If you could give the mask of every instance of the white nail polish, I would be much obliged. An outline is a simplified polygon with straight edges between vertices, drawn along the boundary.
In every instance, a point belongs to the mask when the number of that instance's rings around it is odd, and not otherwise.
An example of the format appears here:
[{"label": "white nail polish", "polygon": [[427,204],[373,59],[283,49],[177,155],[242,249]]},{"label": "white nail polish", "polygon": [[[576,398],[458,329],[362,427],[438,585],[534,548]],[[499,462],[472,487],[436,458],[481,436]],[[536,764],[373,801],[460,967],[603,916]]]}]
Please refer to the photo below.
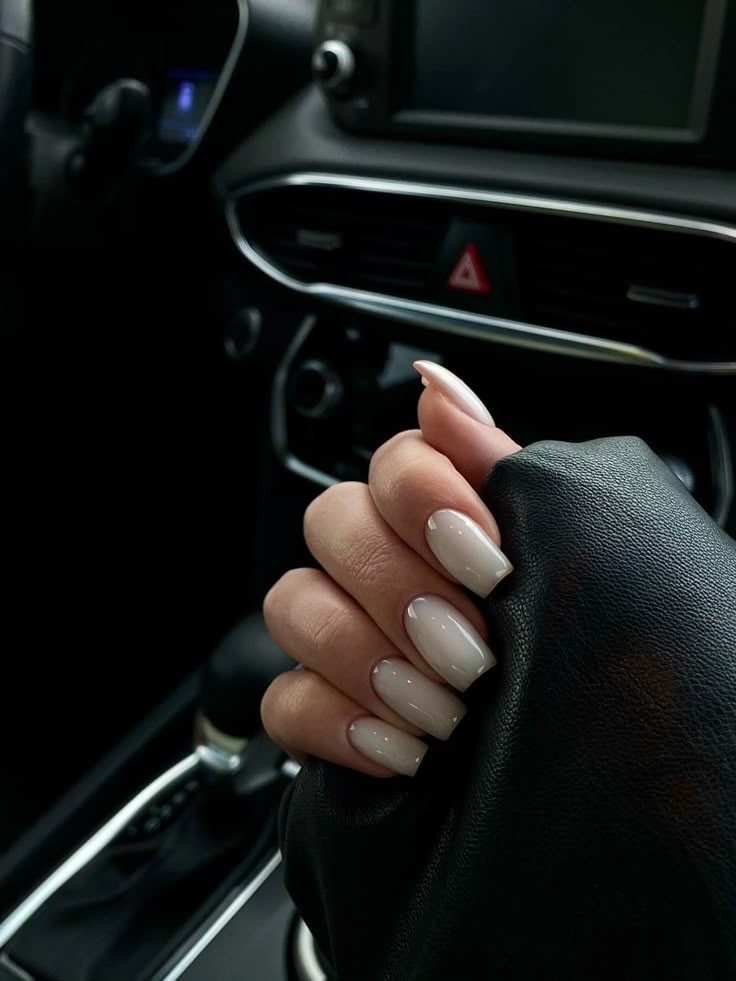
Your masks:
[{"label": "white nail polish", "polygon": [[426,743],[377,718],[359,718],[350,725],[348,732],[349,741],[355,749],[374,762],[396,773],[408,776],[415,775],[428,749]]},{"label": "white nail polish", "polygon": [[453,373],[447,369],[430,361],[416,361],[413,366],[421,374],[425,384],[430,383],[459,409],[475,420],[491,427],[496,426],[493,418],[481,399],[471,390],[469,386]]},{"label": "white nail polish", "polygon": [[456,688],[464,692],[481,676],[496,665],[497,661],[490,649],[478,632],[466,618],[450,604],[439,597],[430,596],[416,598],[407,608],[404,619],[405,627],[410,638],[427,663]]},{"label": "white nail polish", "polygon": [[428,734],[442,740],[447,740],[468,711],[463,703],[447,688],[429,679],[407,661],[400,659],[385,659],[373,668],[372,679],[374,690],[385,703],[405,719]]},{"label": "white nail polish", "polygon": [[435,512],[428,520],[426,530],[426,540],[434,555],[451,576],[480,596],[486,598],[498,584],[513,571],[513,566],[502,552],[476,522],[457,511],[448,509]]}]

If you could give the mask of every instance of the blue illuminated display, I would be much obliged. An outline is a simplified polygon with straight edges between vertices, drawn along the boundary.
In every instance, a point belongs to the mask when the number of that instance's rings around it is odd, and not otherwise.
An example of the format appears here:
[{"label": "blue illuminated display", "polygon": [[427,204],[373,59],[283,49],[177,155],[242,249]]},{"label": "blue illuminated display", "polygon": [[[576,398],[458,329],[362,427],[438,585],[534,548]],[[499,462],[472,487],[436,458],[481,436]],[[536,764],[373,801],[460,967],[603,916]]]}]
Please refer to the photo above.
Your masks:
[{"label": "blue illuminated display", "polygon": [[190,114],[194,107],[196,88],[194,82],[184,81],[179,84],[177,100],[177,107],[179,112],[184,115]]},{"label": "blue illuminated display", "polygon": [[201,124],[214,93],[216,78],[212,72],[202,69],[187,69],[178,68],[167,71],[163,95],[159,125],[160,138],[167,142],[182,143],[191,142],[197,138]]}]

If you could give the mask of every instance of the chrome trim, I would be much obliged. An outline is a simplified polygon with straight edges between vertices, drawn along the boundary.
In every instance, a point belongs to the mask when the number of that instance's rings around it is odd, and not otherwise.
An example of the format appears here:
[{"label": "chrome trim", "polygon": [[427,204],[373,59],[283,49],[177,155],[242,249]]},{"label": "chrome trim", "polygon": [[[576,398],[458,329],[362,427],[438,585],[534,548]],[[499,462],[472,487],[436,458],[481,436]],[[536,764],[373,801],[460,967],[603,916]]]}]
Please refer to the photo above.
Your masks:
[{"label": "chrome trim", "polygon": [[701,301],[698,293],[674,290],[668,290],[637,284],[632,284],[627,291],[626,297],[630,302],[686,311],[698,310],[701,306]]},{"label": "chrome trim", "polygon": [[248,0],[236,0],[238,8],[238,24],[233,42],[219,77],[214,91],[203,116],[195,139],[190,142],[182,154],[174,160],[167,163],[157,163],[155,158],[151,161],[152,171],[156,176],[168,176],[179,171],[192,159],[202,142],[219,108],[220,104],[229,85],[241,55],[248,32],[250,18]]},{"label": "chrome trim", "polygon": [[301,766],[296,761],[289,759],[283,763],[281,770],[282,774],[288,779],[294,779],[300,774]]},{"label": "chrome trim", "polygon": [[317,317],[309,316],[303,321],[276,371],[272,393],[271,420],[271,432],[273,445],[277,456],[286,468],[297,475],[321,487],[325,488],[338,483],[338,479],[304,463],[293,454],[289,447],[287,417],[287,387],[290,369],[296,357],[312,331],[317,321]]},{"label": "chrome trim", "polygon": [[547,214],[566,215],[589,221],[603,221],[653,229],[665,229],[681,234],[702,236],[736,245],[736,227],[717,222],[629,208],[538,196],[346,175],[303,172],[265,179],[241,188],[226,199],[225,211],[228,227],[238,249],[256,268],[280,285],[307,296],[363,312],[435,330],[562,355],[633,366],[658,368],[671,371],[723,375],[736,374],[736,361],[718,362],[679,361],[639,346],[547,327],[462,311],[442,306],[325,283],[305,283],[280,270],[244,236],[238,220],[236,204],[239,199],[264,191],[288,186],[326,187],[447,200]]},{"label": "chrome trim", "polygon": [[0,947],[6,945],[23,925],[64,885],[102,851],[136,816],[143,809],[157,797],[196,769],[199,762],[196,754],[191,754],[157,778],[136,796],[93,835],[26,898],[0,925]]},{"label": "chrome trim", "polygon": [[304,418],[313,420],[320,419],[338,404],[345,392],[341,378],[323,360],[311,359],[299,366],[302,372],[312,371],[319,374],[324,386],[324,390],[320,401],[312,408],[296,407],[296,411]]},{"label": "chrome trim", "polygon": [[188,969],[228,924],[253,897],[261,887],[280,866],[282,859],[281,852],[276,852],[267,863],[245,887],[239,891],[235,897],[174,966],[154,975],[153,981],[177,981]]},{"label": "chrome trim", "polygon": [[319,962],[316,950],[316,941],[303,920],[299,919],[295,931],[293,945],[294,965],[299,981],[328,981],[327,975]]},{"label": "chrome trim", "polygon": [[232,778],[243,768],[245,756],[239,754],[230,754],[220,748],[206,745],[199,745],[196,749],[196,754],[202,767],[215,776]]},{"label": "chrome trim", "polygon": [[14,962],[5,954],[0,954],[0,967],[3,967],[17,981],[34,981],[33,977]]},{"label": "chrome trim", "polygon": [[728,433],[720,410],[715,406],[709,406],[709,415],[711,444],[710,448],[713,473],[712,477],[714,488],[716,492],[712,516],[721,527],[725,527],[734,505],[734,497],[735,493],[733,461]]},{"label": "chrome trim", "polygon": [[[223,732],[217,727],[199,709],[195,721],[195,752],[204,747],[219,756],[220,762],[229,773],[233,768],[233,757],[241,759],[247,750],[250,740],[244,737],[234,737]],[[215,768],[219,770],[221,766],[216,764]]]},{"label": "chrome trim", "polygon": [[[338,40],[326,40],[315,51],[312,58],[311,67],[318,83],[328,91],[334,91],[349,82],[355,74],[356,68],[356,60],[353,51],[345,42]],[[337,65],[337,71],[331,79],[323,80],[320,76],[320,59],[327,54],[331,54],[335,57]]]}]

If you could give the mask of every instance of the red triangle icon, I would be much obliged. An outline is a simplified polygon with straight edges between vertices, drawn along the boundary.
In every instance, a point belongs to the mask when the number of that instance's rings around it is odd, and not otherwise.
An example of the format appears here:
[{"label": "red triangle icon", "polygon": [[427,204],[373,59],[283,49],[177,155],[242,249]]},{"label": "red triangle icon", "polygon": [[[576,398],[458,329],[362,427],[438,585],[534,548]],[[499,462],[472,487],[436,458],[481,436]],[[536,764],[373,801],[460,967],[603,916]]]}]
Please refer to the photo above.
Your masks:
[{"label": "red triangle icon", "polygon": [[453,289],[466,292],[485,295],[491,293],[492,289],[486,274],[482,260],[475,244],[469,243],[461,255],[448,280],[448,286]]}]

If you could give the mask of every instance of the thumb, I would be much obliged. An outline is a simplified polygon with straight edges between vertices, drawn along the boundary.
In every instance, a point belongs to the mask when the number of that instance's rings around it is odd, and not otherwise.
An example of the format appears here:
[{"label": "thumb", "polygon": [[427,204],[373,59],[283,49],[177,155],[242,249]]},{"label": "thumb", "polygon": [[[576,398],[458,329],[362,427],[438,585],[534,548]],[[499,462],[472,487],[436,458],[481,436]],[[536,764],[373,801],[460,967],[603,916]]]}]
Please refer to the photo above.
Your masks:
[{"label": "thumb", "polygon": [[413,367],[421,374],[425,390],[419,402],[419,423],[426,442],[449,459],[458,471],[477,491],[492,468],[503,457],[519,451],[522,447],[496,426],[490,414],[482,402],[469,387],[450,371],[432,362],[418,360]]}]

